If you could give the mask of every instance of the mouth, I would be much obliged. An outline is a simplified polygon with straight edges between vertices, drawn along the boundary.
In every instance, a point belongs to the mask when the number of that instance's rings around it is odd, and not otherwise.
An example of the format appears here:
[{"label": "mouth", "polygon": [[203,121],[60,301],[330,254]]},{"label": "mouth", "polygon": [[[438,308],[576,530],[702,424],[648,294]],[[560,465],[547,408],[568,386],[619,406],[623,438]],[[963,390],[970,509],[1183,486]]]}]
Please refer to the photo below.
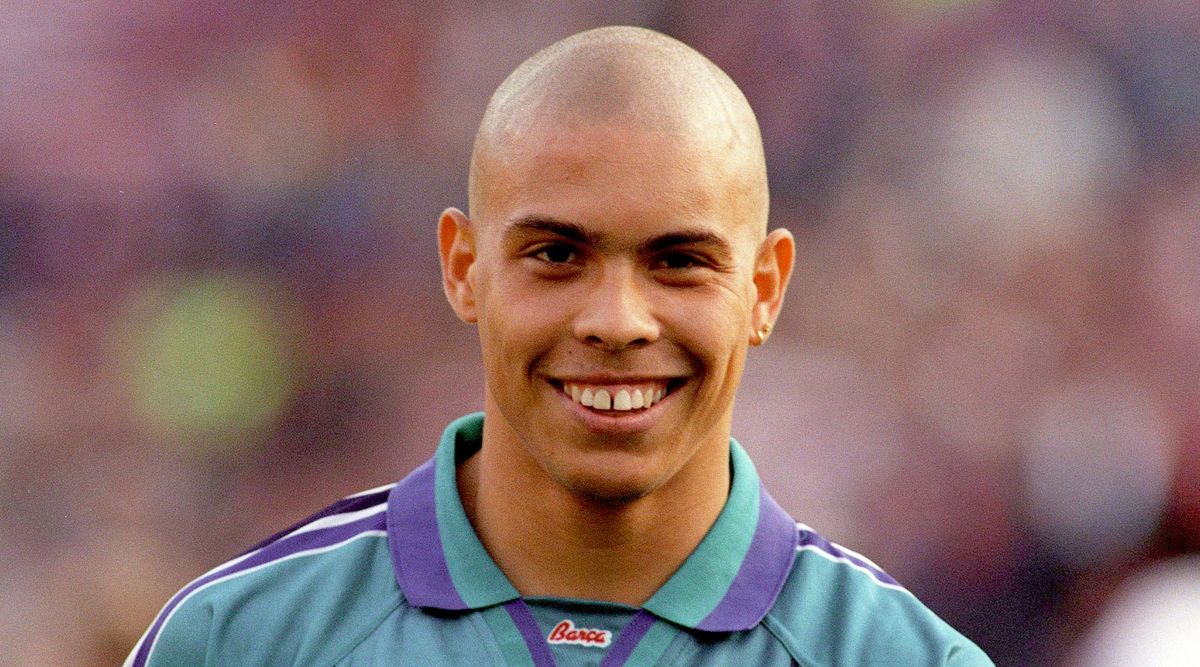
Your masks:
[{"label": "mouth", "polygon": [[683,381],[676,380],[655,379],[621,382],[593,382],[550,380],[557,390],[574,403],[596,413],[616,416],[622,413],[636,414],[644,412],[664,399]]}]

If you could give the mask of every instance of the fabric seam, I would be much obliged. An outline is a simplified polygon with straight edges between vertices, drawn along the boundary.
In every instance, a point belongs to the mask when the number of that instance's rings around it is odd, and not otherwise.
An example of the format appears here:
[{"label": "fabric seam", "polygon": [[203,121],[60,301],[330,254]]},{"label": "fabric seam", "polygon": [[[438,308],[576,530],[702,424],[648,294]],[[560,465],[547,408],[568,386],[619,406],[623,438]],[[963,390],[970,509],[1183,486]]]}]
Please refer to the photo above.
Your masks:
[{"label": "fabric seam", "polygon": [[358,640],[353,642],[348,649],[330,664],[333,667],[345,660],[349,656],[383,625],[387,618],[398,610],[405,601],[403,594],[397,593],[398,600],[381,615],[377,622],[370,626]]},{"label": "fabric seam", "polygon": [[778,621],[773,613],[768,613],[763,619],[762,624],[775,639],[780,642],[791,657],[799,667],[816,667],[816,663],[804,656],[795,638],[785,625]]}]

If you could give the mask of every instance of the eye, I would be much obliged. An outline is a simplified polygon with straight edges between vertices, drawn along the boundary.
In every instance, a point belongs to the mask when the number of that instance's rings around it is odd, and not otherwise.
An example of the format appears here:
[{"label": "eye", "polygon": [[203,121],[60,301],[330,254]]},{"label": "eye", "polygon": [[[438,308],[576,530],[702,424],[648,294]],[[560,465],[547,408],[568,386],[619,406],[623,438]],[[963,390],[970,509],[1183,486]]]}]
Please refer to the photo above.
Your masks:
[{"label": "eye", "polygon": [[671,270],[680,270],[694,268],[702,266],[705,262],[693,255],[685,253],[670,253],[660,257],[658,267]]},{"label": "eye", "polygon": [[576,259],[576,252],[571,247],[563,245],[550,245],[543,248],[534,255],[538,259],[551,264],[563,264],[571,262]]}]

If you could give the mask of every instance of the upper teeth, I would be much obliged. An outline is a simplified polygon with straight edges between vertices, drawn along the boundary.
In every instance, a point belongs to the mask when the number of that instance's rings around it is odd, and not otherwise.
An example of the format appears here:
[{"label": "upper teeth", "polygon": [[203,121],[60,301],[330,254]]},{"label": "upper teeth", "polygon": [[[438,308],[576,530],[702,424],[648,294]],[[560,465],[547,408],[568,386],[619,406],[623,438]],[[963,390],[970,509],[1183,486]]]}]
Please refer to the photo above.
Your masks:
[{"label": "upper teeth", "polygon": [[576,402],[593,409],[627,411],[632,409],[647,408],[661,400],[666,392],[665,383],[652,383],[638,386],[600,386],[573,384],[566,384],[564,388],[567,394]]}]

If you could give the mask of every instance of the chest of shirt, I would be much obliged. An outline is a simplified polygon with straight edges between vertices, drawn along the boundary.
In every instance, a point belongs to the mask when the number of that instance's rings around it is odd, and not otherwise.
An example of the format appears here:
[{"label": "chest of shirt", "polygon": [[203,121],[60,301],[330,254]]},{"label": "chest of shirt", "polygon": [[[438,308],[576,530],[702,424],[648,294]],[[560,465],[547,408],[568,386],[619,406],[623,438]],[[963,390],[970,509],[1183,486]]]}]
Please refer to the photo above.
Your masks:
[{"label": "chest of shirt", "polygon": [[341,667],[397,665],[460,665],[479,667],[487,665],[528,665],[538,667],[616,667],[626,665],[647,665],[676,666],[750,664],[770,667],[796,665],[787,652],[764,627],[736,633],[707,633],[691,631],[630,608],[574,601],[537,599],[460,613],[438,613],[402,605],[337,664]]}]

